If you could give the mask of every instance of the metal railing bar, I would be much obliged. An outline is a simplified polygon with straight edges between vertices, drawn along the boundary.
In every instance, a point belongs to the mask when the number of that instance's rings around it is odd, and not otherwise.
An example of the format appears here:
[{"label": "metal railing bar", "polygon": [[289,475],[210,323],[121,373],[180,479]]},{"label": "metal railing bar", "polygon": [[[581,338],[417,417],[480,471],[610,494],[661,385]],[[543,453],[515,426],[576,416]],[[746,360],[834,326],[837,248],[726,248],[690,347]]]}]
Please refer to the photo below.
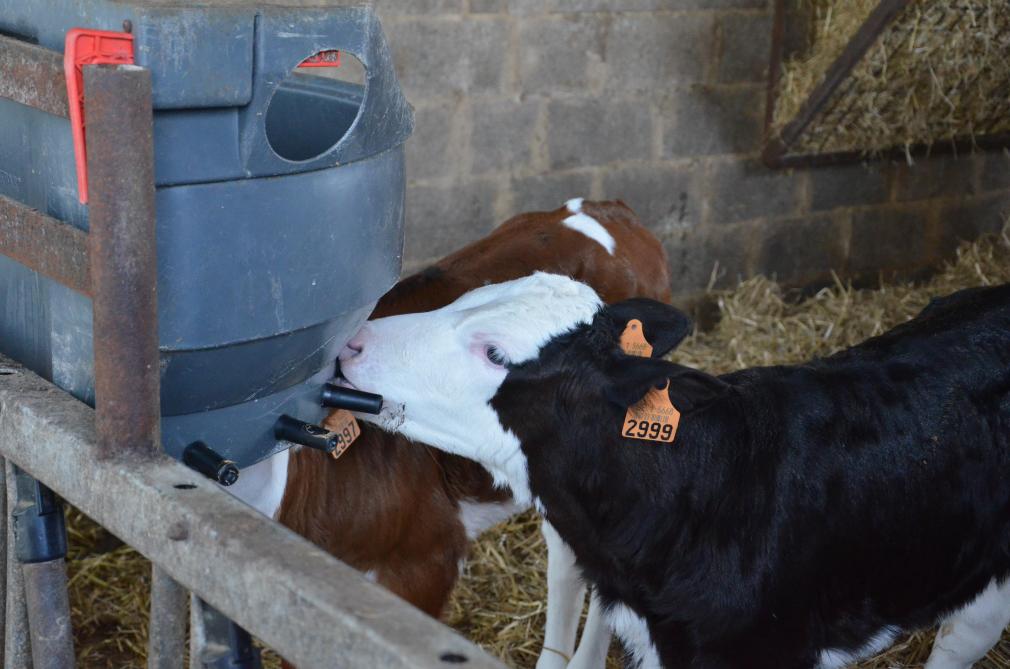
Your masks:
[{"label": "metal railing bar", "polygon": [[63,67],[63,54],[24,42],[8,36],[0,36],[0,98],[5,98],[63,118],[69,117],[67,92]]},{"label": "metal railing bar", "polygon": [[90,274],[88,244],[88,234],[72,226],[50,217],[7,197],[0,195],[0,252],[34,270],[86,296],[90,296]]}]

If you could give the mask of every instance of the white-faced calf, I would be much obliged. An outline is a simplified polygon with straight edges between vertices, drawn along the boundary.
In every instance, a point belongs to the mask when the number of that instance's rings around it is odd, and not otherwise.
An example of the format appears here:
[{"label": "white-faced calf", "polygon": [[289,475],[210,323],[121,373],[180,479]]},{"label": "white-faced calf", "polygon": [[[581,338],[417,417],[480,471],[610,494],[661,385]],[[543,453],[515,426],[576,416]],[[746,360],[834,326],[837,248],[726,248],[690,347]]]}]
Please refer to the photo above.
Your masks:
[{"label": "white-faced calf", "polygon": [[[718,377],[662,360],[625,355],[618,341],[630,319],[641,321],[647,334],[677,343],[689,328],[685,315],[669,306],[636,299],[605,308],[592,290],[564,277],[541,275],[477,289],[438,312],[382,319],[368,324],[342,366],[349,381],[384,395],[389,405],[377,419],[382,426],[481,462],[519,498],[532,500],[572,549],[587,580],[594,584],[615,628],[642,667],[810,669],[838,667],[886,648],[899,633],[944,621],[927,669],[964,669],[984,655],[1010,619],[1010,286],[968,290],[934,302],[914,320],[851,349],[801,365],[750,369]],[[659,387],[680,414],[672,443],[625,437],[625,413]]]}]

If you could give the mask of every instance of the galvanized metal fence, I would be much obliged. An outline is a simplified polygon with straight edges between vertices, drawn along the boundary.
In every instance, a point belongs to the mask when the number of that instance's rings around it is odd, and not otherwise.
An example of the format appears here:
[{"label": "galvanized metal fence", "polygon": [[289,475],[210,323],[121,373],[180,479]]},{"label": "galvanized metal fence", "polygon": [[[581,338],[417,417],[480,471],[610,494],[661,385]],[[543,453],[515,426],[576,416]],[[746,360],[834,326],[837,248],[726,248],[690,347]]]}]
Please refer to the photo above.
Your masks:
[{"label": "galvanized metal fence", "polygon": [[[58,501],[46,493],[51,489],[153,562],[148,668],[182,669],[189,627],[191,667],[212,667],[234,649],[235,622],[301,668],[351,667],[388,668],[465,666],[483,669],[503,666],[469,642],[377,586],[310,543],[268,519],[160,451],[159,368],[151,87],[150,72],[137,66],[85,66],[90,231],[85,233],[0,195],[0,253],[93,299],[96,406],[94,410],[9,359],[0,357],[0,450],[6,476],[0,477],[0,588],[6,594],[0,617],[4,633],[1,664],[8,669],[73,667],[75,663],[63,557],[27,563],[19,558],[12,513],[48,513]],[[61,54],[0,35],[0,96],[57,116],[68,117]],[[44,485],[26,489],[33,478]]]}]

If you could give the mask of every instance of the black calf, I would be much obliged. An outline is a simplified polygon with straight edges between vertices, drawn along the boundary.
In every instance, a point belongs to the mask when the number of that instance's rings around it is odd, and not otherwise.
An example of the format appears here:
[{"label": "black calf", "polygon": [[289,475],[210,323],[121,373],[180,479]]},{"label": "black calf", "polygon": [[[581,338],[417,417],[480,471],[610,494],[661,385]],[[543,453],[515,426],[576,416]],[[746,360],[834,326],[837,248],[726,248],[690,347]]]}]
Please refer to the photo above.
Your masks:
[{"label": "black calf", "polygon": [[[716,378],[669,362],[626,356],[616,344],[628,318],[642,319],[648,332],[675,345],[688,329],[686,316],[667,306],[637,300],[601,310],[592,324],[552,340],[535,360],[512,368],[491,403],[504,426],[518,436],[528,463],[531,490],[605,603],[626,605],[645,621],[658,657],[666,667],[806,668],[835,665],[886,646],[897,631],[927,626],[974,600],[990,582],[1010,575],[1010,286],[968,290],[934,302],[914,320],[842,353],[797,366],[750,369]],[[673,444],[626,439],[619,434],[627,406],[668,379],[671,402],[683,413]],[[940,659],[929,667],[954,667]]]}]

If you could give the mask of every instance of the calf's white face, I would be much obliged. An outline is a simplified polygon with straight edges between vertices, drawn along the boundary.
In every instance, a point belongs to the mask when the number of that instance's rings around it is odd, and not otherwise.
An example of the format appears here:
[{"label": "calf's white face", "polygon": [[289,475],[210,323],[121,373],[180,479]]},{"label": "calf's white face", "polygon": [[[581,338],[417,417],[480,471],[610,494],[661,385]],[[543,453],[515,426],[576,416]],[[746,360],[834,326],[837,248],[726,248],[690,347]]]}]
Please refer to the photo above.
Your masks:
[{"label": "calf's white face", "polygon": [[341,372],[350,386],[384,395],[383,413],[375,417],[363,416],[385,429],[483,463],[500,484],[511,483],[519,502],[527,502],[526,467],[517,438],[503,427],[489,403],[508,373],[506,366],[522,363],[537,357],[542,346],[556,336],[590,321],[603,304],[590,287],[564,276],[540,273],[531,276],[475,289],[444,308],[424,313],[400,315],[371,321],[350,341],[340,355]]}]

